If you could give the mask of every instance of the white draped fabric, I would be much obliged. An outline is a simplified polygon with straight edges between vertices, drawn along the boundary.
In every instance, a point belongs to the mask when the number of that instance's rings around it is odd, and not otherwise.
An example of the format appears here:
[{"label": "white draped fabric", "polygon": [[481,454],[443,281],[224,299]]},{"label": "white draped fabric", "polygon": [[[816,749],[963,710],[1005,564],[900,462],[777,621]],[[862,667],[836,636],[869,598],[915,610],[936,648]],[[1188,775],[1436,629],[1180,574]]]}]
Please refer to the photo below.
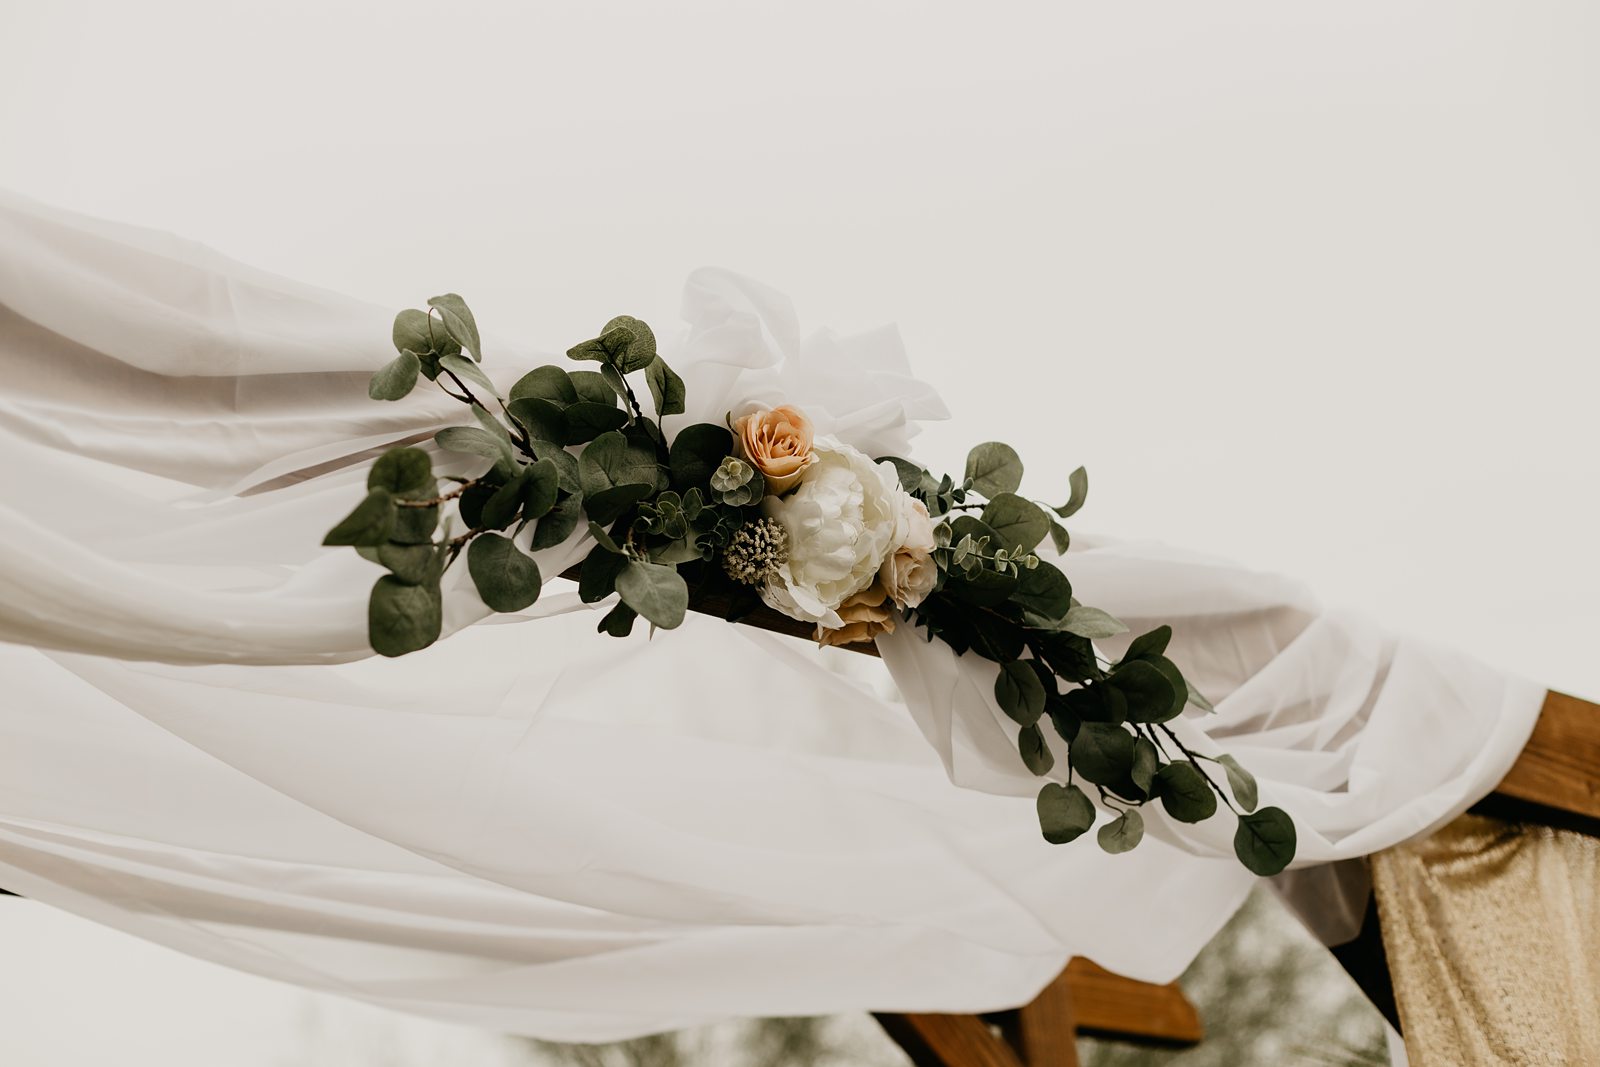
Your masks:
[{"label": "white draped fabric", "polygon": [[[0,678],[0,886],[211,960],[404,1010],[559,1039],[600,1040],[740,1015],[862,1010],[986,1010],[1024,1002],[1076,954],[1142,980],[1170,981],[1232,912],[1252,882],[1231,856],[1231,818],[1187,828],[1152,819],[1155,838],[1124,857],[1041,841],[1012,725],[992,702],[993,666],[904,630],[881,642],[883,663],[696,616],[679,630],[620,642],[594,635],[595,614],[554,579],[533,611],[490,623],[459,567],[446,594],[448,639],[402,661],[369,657],[365,597],[377,570],[350,551],[320,548],[321,535],[356,502],[372,451],[458,421],[459,405],[423,392],[395,405],[369,401],[365,378],[388,357],[391,313],[261,273],[174,238],[0,199]],[[1081,539],[1064,564],[1080,596],[1141,628],[1172,622],[1174,657],[1219,710],[1174,724],[1191,749],[1235,754],[1298,825],[1302,868],[1363,855],[1439,826],[1493,787],[1527,739],[1542,689],[1321,607],[1295,582],[1167,548]],[[944,415],[936,392],[916,380],[892,330],[851,337],[804,333],[783,297],[733,274],[698,272],[685,291],[686,332],[666,353],[689,384],[690,419],[714,418],[741,401],[784,398],[865,451],[912,452],[916,422]],[[546,359],[496,339],[490,323],[485,370],[507,381]],[[547,577],[583,556],[578,538],[538,556]]]}]

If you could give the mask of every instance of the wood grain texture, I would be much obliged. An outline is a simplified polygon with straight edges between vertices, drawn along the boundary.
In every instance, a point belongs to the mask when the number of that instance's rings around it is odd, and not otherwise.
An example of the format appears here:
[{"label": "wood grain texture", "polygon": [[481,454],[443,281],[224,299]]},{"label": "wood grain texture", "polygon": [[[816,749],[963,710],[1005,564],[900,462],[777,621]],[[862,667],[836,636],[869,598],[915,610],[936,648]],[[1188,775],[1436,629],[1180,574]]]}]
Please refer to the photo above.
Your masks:
[{"label": "wood grain texture", "polygon": [[1083,958],[1073,958],[1063,975],[1073,1005],[1079,1032],[1098,1036],[1182,1046],[1198,1044],[1204,1036],[1204,1029],[1197,1011],[1177,983],[1157,985],[1135,981],[1110,972]]},{"label": "wood grain texture", "polygon": [[1020,1060],[1010,1045],[977,1015],[921,1013],[881,1013],[874,1016],[886,1032],[906,1053],[915,1067],[1035,1067]]},{"label": "wood grain texture", "polygon": [[1600,706],[1553,690],[1548,693],[1536,726],[1516,763],[1494,791],[1497,795],[1566,812],[1588,819],[1600,820]]}]

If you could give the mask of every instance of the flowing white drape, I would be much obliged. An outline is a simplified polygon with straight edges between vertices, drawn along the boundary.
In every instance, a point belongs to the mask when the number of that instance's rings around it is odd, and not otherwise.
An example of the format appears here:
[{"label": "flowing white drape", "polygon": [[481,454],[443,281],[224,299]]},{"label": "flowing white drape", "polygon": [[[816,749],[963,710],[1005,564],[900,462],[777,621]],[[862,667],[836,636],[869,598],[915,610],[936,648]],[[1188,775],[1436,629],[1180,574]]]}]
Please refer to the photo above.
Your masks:
[{"label": "flowing white drape", "polygon": [[[1231,819],[1185,828],[1153,819],[1154,839],[1124,857],[1040,840],[1012,726],[992,703],[993,666],[904,630],[881,642],[884,664],[696,616],[677,631],[620,642],[593,634],[596,615],[553,579],[535,610],[490,623],[458,567],[446,592],[447,640],[398,662],[369,657],[365,595],[378,571],[348,550],[320,549],[320,536],[356,501],[372,451],[457,421],[460,407],[426,391],[393,405],[366,398],[366,375],[387,359],[391,312],[295,285],[173,238],[0,199],[0,641],[0,886],[228,965],[402,1009],[561,1039],[604,1039],[739,1015],[871,1009],[985,1010],[1024,1002],[1074,954],[1148,981],[1173,978],[1240,902],[1251,880],[1231,857]],[[1220,710],[1176,724],[1190,748],[1234,753],[1298,823],[1302,866],[1355,857],[1436,827],[1493,787],[1527,738],[1543,691],[1453,655],[1323,611],[1299,585],[1208,558],[1083,538],[1064,564],[1082,598],[1141,626],[1173,623],[1173,655]],[[737,276],[707,270],[689,280],[684,337],[666,353],[689,384],[690,419],[714,418],[741,401],[784,398],[865,451],[908,453],[916,422],[944,414],[936,393],[913,378],[894,332],[805,335],[783,297]],[[489,335],[485,370],[506,381],[544,360]],[[582,557],[579,538],[539,555],[546,576]]]}]

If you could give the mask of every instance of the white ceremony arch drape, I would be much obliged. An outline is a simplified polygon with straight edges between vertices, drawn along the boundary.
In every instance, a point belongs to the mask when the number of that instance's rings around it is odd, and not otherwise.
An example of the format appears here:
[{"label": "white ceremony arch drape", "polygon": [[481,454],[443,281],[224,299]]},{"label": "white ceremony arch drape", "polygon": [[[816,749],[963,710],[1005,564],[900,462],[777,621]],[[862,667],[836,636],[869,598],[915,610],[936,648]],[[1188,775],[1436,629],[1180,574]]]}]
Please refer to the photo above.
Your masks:
[{"label": "white ceremony arch drape", "polygon": [[[199,245],[0,197],[0,668],[0,885],[206,959],[405,1010],[559,1039],[605,1039],[740,1015],[860,1010],[985,1010],[1024,1002],[1075,954],[1147,981],[1174,978],[1239,903],[1252,881],[1230,856],[1231,823],[1152,827],[1156,838],[1124,857],[1040,841],[1013,728],[992,704],[992,666],[903,631],[881,642],[883,664],[699,617],[650,640],[597,638],[594,614],[554,580],[533,612],[489,623],[459,568],[447,593],[447,640],[396,662],[367,656],[364,601],[375,569],[319,538],[355,502],[372,451],[455,422],[457,405],[422,393],[394,405],[367,400],[366,375],[387,359],[391,313],[234,264]],[[1177,724],[1191,748],[1234,753],[1299,825],[1301,878],[1436,827],[1494,787],[1530,732],[1543,691],[1463,658],[1326,611],[1297,583],[1163,547],[1082,540],[1065,565],[1082,597],[1140,626],[1174,623],[1174,655],[1220,710]],[[667,355],[689,384],[690,418],[716,418],[737,401],[781,397],[804,406],[825,431],[872,451],[911,451],[916,422],[944,415],[937,394],[915,379],[892,330],[849,337],[803,332],[783,297],[736,275],[704,270],[687,285],[684,334]],[[487,371],[510,379],[543,359],[490,336]],[[582,557],[578,539],[539,555],[546,576]]]}]

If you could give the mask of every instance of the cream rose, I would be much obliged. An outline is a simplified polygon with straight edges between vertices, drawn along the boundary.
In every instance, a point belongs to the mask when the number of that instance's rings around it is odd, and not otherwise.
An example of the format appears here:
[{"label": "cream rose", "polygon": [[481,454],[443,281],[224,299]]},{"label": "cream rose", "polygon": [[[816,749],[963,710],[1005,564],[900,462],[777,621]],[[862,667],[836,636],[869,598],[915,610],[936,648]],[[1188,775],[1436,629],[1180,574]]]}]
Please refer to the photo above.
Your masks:
[{"label": "cream rose", "polygon": [[932,558],[935,543],[933,523],[923,502],[901,491],[900,498],[902,531],[898,546],[884,562],[879,572],[879,579],[886,593],[899,608],[916,607],[932,592],[937,578],[937,568]]},{"label": "cream rose", "polygon": [[812,425],[807,417],[795,407],[784,405],[775,408],[755,411],[739,417],[734,424],[734,429],[745,458],[764,476],[769,493],[781,494],[794,487],[815,460]]},{"label": "cream rose", "polygon": [[819,626],[816,637],[820,645],[835,646],[872,641],[879,633],[892,633],[895,628],[895,606],[881,583],[876,581],[872,585],[846,599],[838,608],[838,613],[844,624],[840,627],[831,629]]},{"label": "cream rose", "polygon": [[853,448],[826,439],[816,443],[812,461],[789,496],[767,496],[761,505],[764,514],[785,526],[790,558],[761,589],[763,600],[788,616],[835,629],[845,625],[837,610],[848,599],[873,583],[888,556],[903,541],[906,520],[900,498],[903,494],[892,464],[876,464]]}]

